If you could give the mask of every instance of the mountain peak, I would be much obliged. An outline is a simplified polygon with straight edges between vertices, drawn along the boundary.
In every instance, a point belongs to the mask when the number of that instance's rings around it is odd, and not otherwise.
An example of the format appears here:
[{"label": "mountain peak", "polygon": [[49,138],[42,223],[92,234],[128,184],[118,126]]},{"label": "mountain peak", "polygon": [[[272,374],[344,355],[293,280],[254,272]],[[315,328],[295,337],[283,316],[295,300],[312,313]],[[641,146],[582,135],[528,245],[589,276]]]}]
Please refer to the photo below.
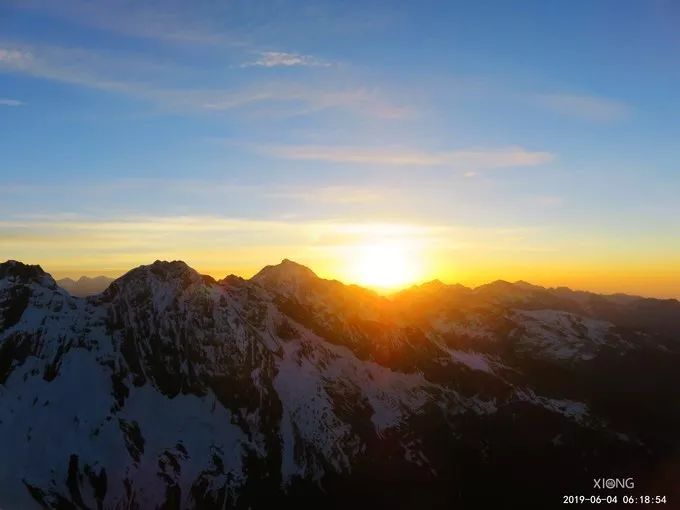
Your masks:
[{"label": "mountain peak", "polygon": [[523,289],[541,291],[546,290],[545,287],[533,284],[523,280],[518,280],[514,282],[515,286]]},{"label": "mountain peak", "polygon": [[146,265],[142,265],[130,271],[128,274],[143,275],[149,274],[164,279],[170,279],[190,273],[196,273],[196,271],[194,270],[183,261],[179,260],[170,261],[160,260],[155,260],[152,264]]},{"label": "mountain peak", "polygon": [[292,270],[302,270],[307,271],[313,274],[312,270],[306,266],[287,258],[285,258],[277,265],[272,267],[279,267],[283,269]]},{"label": "mountain peak", "polygon": [[280,264],[266,266],[251,278],[256,282],[275,279],[276,280],[286,280],[303,278],[308,279],[313,278],[317,278],[317,276],[310,268],[286,258],[279,263]]},{"label": "mountain peak", "polygon": [[395,293],[395,294],[405,294],[413,292],[423,292],[434,293],[438,292],[447,287],[448,286],[438,279],[435,279],[421,283],[412,285]]},{"label": "mountain peak", "polygon": [[44,276],[46,274],[40,265],[30,265],[14,260],[7,260],[6,262],[0,263],[0,278],[4,278],[10,276],[14,276],[23,279],[27,279]]},{"label": "mountain peak", "polygon": [[419,287],[424,288],[440,288],[446,286],[441,280],[437,279],[434,279],[423,283],[419,285]]},{"label": "mountain peak", "polygon": [[93,277],[89,277],[84,275],[78,279],[78,282],[85,283],[85,282],[104,281],[109,281],[112,279],[103,275]]},{"label": "mountain peak", "polygon": [[58,285],[69,292],[72,296],[83,297],[99,294],[105,290],[110,285],[114,278],[112,278],[101,275],[94,277],[82,276],[76,280],[67,277],[57,280]]},{"label": "mountain peak", "polygon": [[42,269],[40,265],[30,265],[14,260],[7,260],[6,262],[0,263],[0,279],[11,278],[18,283],[22,283],[26,284],[31,282],[35,282],[44,285],[51,285],[55,283],[52,277]]},{"label": "mountain peak", "polygon": [[301,289],[307,289],[310,283],[320,281],[317,275],[309,268],[305,266],[288,259],[283,259],[279,264],[266,266],[250,279],[255,283],[270,290],[286,294],[290,292],[296,292]]},{"label": "mountain peak", "polygon": [[142,289],[155,289],[157,293],[161,287],[167,289],[171,288],[177,290],[186,288],[193,284],[215,283],[211,277],[201,275],[183,261],[165,261],[157,260],[151,264],[138,266],[112,282],[105,293],[116,294],[125,289],[136,292]]}]

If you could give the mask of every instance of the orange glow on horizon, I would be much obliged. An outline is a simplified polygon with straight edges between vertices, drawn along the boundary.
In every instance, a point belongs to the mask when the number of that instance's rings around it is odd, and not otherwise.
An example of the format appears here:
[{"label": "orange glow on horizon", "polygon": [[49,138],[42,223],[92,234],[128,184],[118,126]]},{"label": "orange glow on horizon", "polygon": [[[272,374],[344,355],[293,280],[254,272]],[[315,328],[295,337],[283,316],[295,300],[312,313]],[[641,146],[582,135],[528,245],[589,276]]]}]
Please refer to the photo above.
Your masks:
[{"label": "orange glow on horizon", "polygon": [[63,219],[32,221],[15,224],[13,235],[3,238],[2,260],[13,259],[41,266],[56,278],[105,275],[116,277],[139,265],[149,264],[156,260],[182,260],[200,273],[220,279],[232,273],[247,279],[264,267],[288,258],[308,267],[321,277],[361,285],[385,294],[434,279],[473,287],[500,279],[512,282],[520,280],[547,287],[562,286],[601,293],[626,293],[661,298],[680,298],[680,240],[657,237],[632,242],[601,239],[596,233],[585,231],[574,237],[558,235],[556,230],[523,228],[507,229],[435,225],[413,222],[312,222],[241,220],[205,217],[155,218],[125,222],[68,220]]},{"label": "orange glow on horizon", "polygon": [[[413,249],[394,255],[388,243],[342,249],[342,256],[324,257],[319,258],[304,254],[288,256],[293,260],[309,267],[321,278],[338,280],[346,284],[355,284],[372,289],[382,294],[389,294],[411,286],[437,279],[447,284],[461,284],[472,288],[501,279],[512,282],[521,280],[544,287],[568,287],[574,290],[584,290],[603,294],[624,293],[659,298],[680,298],[680,269],[670,264],[658,267],[622,265],[618,267],[583,264],[555,268],[552,264],[475,266],[474,261],[460,256],[438,257]],[[182,259],[200,273],[210,275],[218,281],[231,273],[249,279],[266,265],[278,263],[283,257],[274,255],[249,263],[245,261],[226,265],[216,265],[219,256],[209,261],[202,257],[165,257],[166,260]],[[76,279],[83,275],[92,277],[102,275],[116,278],[140,264],[151,264],[157,257],[153,256],[109,269],[66,266],[59,267],[39,260],[22,260],[27,263],[41,264],[43,268],[57,279],[68,277]],[[389,267],[398,269],[398,279],[388,272]],[[377,271],[376,275],[371,275],[371,267]]]},{"label": "orange glow on horizon", "polygon": [[403,241],[388,241],[357,246],[353,251],[353,255],[347,263],[348,268],[347,273],[348,280],[363,286],[383,291],[399,289],[413,284],[423,279],[423,272],[422,261],[416,252],[416,248]]}]

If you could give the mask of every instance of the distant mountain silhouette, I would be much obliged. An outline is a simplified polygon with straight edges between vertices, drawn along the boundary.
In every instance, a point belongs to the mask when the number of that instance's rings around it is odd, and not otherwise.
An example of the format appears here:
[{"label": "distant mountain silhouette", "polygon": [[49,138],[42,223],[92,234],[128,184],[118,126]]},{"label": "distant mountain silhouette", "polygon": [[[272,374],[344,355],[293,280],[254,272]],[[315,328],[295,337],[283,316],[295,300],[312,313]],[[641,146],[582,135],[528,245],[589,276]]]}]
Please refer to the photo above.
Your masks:
[{"label": "distant mountain silhouette", "polygon": [[680,431],[680,302],[627,296],[612,296],[499,281],[473,289],[434,281],[385,297],[367,289],[317,277],[311,269],[287,260],[246,279],[231,275],[218,282],[178,261],[139,266],[109,284],[103,292],[84,298],[72,296],[39,267],[9,260],[0,267],[0,508],[78,508],[559,508],[564,494],[591,494],[593,477],[635,477],[635,494],[665,495],[675,504],[679,489]]},{"label": "distant mountain silhouette", "polygon": [[83,276],[76,280],[69,278],[65,278],[55,281],[59,286],[68,291],[72,296],[83,297],[98,294],[105,290],[114,279],[104,276],[91,277]]}]

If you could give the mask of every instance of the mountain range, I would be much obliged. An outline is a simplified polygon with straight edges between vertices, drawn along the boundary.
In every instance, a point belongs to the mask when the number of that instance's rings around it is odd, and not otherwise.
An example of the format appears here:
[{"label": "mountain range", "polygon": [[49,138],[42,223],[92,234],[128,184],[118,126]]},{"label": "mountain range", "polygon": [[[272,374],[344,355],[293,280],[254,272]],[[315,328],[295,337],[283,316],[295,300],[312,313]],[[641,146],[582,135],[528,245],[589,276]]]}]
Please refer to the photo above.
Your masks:
[{"label": "mountain range", "polygon": [[101,293],[109,286],[113,279],[105,276],[90,277],[82,276],[77,280],[66,278],[60,279],[56,281],[58,285],[69,292],[72,296],[85,297]]},{"label": "mountain range", "polygon": [[83,298],[72,295],[39,267],[8,260],[0,266],[0,509],[33,508],[270,508],[287,504],[302,508],[483,508],[562,507],[563,495],[593,494],[593,478],[634,478],[635,493],[665,496],[677,505],[680,470],[680,302],[584,292],[499,281],[473,289],[434,281],[385,297],[360,287],[319,278],[310,269],[285,259],[246,280],[233,275],[217,281],[178,261],[139,266],[110,283],[103,292]]}]

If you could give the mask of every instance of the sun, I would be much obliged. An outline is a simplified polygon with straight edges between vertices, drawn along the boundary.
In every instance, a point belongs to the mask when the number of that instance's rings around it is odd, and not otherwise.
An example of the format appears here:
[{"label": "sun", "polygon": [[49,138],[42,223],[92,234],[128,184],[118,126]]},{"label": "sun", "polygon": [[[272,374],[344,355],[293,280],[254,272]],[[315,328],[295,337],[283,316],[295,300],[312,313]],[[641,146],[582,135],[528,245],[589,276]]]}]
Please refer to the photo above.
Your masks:
[{"label": "sun", "polygon": [[386,241],[373,244],[361,245],[352,250],[351,272],[352,280],[361,285],[370,287],[380,290],[394,290],[414,283],[420,279],[422,271],[418,256],[413,247],[404,242],[396,241]]}]

